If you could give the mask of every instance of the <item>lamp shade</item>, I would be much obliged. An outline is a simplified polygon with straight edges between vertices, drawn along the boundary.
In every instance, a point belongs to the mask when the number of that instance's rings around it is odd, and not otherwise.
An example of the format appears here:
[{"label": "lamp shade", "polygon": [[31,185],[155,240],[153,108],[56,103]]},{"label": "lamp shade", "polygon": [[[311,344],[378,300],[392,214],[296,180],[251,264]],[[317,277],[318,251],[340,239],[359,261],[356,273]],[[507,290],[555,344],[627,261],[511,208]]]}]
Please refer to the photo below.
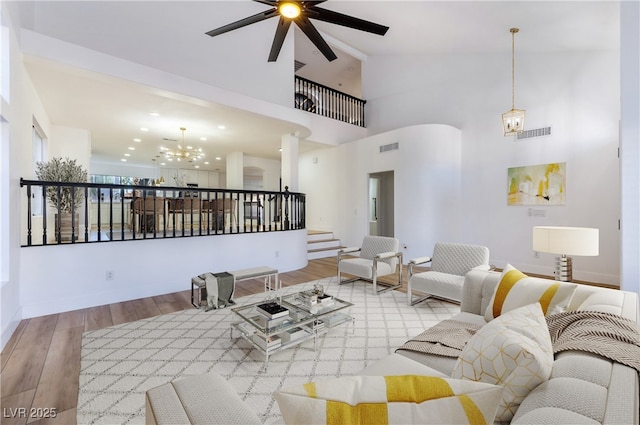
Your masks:
[{"label": "lamp shade", "polygon": [[562,255],[587,256],[595,256],[599,255],[599,229],[594,228],[572,227],[540,226],[535,226],[533,229],[533,250],[539,252],[552,253]]}]

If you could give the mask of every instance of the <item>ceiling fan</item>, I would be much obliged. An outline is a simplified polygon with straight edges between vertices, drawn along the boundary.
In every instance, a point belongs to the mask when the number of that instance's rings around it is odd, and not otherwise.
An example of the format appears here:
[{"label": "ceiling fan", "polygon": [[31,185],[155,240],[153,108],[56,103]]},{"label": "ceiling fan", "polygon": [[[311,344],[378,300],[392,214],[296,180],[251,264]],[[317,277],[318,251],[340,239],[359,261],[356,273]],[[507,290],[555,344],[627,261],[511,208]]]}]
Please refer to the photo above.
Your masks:
[{"label": "ceiling fan", "polygon": [[252,0],[274,7],[272,9],[251,16],[213,30],[207,32],[206,34],[212,37],[279,15],[279,21],[269,56],[268,61],[272,62],[276,61],[289,28],[292,21],[298,26],[328,60],[332,61],[338,58],[309,19],[314,19],[380,35],[385,35],[389,27],[318,7],[316,5],[327,0],[312,1]]}]

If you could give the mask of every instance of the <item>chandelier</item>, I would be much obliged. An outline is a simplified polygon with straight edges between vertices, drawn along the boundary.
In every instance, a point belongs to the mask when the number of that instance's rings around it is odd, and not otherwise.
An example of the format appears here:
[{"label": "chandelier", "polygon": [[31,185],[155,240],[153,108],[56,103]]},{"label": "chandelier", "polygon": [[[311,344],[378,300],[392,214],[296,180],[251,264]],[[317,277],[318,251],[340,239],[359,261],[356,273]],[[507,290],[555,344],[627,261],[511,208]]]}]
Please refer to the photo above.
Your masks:
[{"label": "chandelier", "polygon": [[512,109],[502,114],[503,130],[504,136],[516,135],[524,130],[525,110],[515,108],[515,34],[520,30],[517,28],[511,28],[510,31],[512,35]]},{"label": "chandelier", "polygon": [[179,128],[182,132],[182,143],[178,144],[177,149],[174,150],[162,147],[161,150],[161,154],[169,161],[173,161],[174,159],[178,161],[183,161],[193,162],[203,158],[205,155],[202,148],[196,148],[189,146],[185,144],[184,133],[187,129],[184,127]]}]

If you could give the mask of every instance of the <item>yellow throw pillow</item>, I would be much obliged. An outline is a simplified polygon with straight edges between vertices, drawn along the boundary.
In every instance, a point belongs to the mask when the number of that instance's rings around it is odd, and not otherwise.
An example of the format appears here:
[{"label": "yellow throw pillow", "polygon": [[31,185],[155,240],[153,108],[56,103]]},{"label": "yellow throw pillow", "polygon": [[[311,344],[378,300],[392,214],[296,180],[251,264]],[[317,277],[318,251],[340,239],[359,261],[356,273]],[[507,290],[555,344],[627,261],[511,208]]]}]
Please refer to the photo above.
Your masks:
[{"label": "yellow throw pillow", "polygon": [[536,387],[550,377],[554,361],[552,344],[547,325],[539,302],[513,310],[486,324],[468,341],[454,367],[451,377],[478,381],[503,386],[504,390],[496,416],[497,420],[503,422],[510,421],[523,399]]},{"label": "yellow throw pillow", "polygon": [[276,391],[274,395],[286,424],[321,424],[342,425],[355,424],[372,425],[417,423],[424,424],[440,424],[444,423],[467,424],[492,424],[502,392],[502,387],[488,384],[455,379],[416,375],[399,375],[397,376],[350,376],[313,382],[291,388]]},{"label": "yellow throw pillow", "polygon": [[566,310],[577,287],[576,284],[555,281],[527,276],[508,263],[502,273],[499,284],[495,288],[491,299],[485,312],[485,318],[487,322],[509,311],[534,303],[540,303],[545,316],[562,312]]}]

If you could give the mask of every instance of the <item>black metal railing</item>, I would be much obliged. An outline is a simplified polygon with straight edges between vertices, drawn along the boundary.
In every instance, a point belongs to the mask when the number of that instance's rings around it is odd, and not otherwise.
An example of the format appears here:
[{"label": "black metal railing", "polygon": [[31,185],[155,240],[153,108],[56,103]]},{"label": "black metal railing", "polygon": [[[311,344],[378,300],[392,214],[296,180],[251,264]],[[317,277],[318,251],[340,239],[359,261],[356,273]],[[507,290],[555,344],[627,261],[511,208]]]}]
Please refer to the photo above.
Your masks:
[{"label": "black metal railing", "polygon": [[[81,243],[134,240],[293,230],[305,229],[306,205],[305,194],[292,192],[286,186],[283,192],[152,186],[138,186],[113,184],[48,182],[21,179],[21,189],[27,200],[27,216],[22,246],[36,246],[69,243]],[[68,197],[66,203],[62,201],[64,192]],[[54,219],[49,216],[53,211]]]},{"label": "black metal railing", "polygon": [[364,106],[366,101],[304,78],[295,75],[295,97],[294,102],[295,108],[300,109],[320,115],[352,124],[365,127],[364,112]]}]

